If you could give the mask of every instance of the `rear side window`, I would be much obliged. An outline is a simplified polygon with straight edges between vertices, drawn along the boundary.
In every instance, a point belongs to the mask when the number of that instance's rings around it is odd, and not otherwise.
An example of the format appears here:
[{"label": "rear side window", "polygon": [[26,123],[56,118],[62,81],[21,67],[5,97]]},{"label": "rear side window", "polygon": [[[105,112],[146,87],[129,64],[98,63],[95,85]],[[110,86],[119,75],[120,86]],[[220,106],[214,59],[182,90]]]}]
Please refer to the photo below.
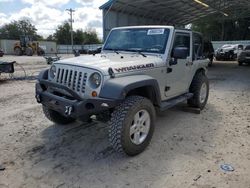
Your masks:
[{"label": "rear side window", "polygon": [[[201,35],[200,35],[196,33],[194,33],[193,36],[193,56],[194,60],[202,59],[203,57],[203,41]],[[208,47],[209,49],[209,46]]]}]

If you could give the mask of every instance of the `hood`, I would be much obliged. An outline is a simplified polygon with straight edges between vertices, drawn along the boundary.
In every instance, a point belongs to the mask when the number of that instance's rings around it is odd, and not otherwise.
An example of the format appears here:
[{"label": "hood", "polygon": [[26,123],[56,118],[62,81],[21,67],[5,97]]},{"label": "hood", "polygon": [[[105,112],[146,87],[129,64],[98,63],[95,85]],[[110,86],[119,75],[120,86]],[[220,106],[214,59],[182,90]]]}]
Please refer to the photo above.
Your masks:
[{"label": "hood", "polygon": [[163,63],[162,58],[161,56],[153,55],[147,55],[147,57],[143,57],[142,55],[138,54],[127,54],[119,53],[121,54],[111,53],[104,54],[92,55],[87,55],[66,59],[60,60],[54,63],[55,65],[58,64],[62,64],[76,66],[87,67],[85,68],[95,69],[101,72],[105,75],[109,75],[108,71],[110,67],[111,68],[115,74],[134,71],[140,71],[143,69],[147,69],[155,67],[159,67]]}]

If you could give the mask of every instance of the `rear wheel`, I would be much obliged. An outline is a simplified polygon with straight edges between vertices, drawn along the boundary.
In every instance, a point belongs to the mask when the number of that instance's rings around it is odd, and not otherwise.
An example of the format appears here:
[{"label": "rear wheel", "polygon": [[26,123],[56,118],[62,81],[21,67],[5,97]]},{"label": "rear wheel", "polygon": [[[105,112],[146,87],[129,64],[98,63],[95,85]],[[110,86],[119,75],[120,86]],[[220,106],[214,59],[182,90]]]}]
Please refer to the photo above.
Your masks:
[{"label": "rear wheel", "polygon": [[188,101],[189,106],[197,108],[204,109],[205,106],[207,102],[209,94],[209,82],[207,77],[201,72],[197,74],[196,74],[191,84],[190,88],[190,92],[193,93],[193,97],[190,99]]},{"label": "rear wheel", "polygon": [[37,54],[38,56],[42,56],[45,55],[45,51],[40,47],[38,47]]},{"label": "rear wheel", "polygon": [[55,111],[48,108],[49,107],[43,106],[43,111],[45,115],[48,119],[56,124],[63,125],[65,125],[71,123],[75,121],[75,119],[66,117]]},{"label": "rear wheel", "polygon": [[22,55],[22,51],[21,48],[18,47],[14,49],[15,55],[20,56]]},{"label": "rear wheel", "polygon": [[133,156],[138,154],[145,150],[145,149],[149,144],[152,137],[154,131],[155,111],[153,104],[147,99],[143,97],[139,96],[130,96],[115,109],[111,116],[111,120],[109,122],[110,129],[109,132],[109,139],[113,147],[116,151],[124,153],[128,155]]}]

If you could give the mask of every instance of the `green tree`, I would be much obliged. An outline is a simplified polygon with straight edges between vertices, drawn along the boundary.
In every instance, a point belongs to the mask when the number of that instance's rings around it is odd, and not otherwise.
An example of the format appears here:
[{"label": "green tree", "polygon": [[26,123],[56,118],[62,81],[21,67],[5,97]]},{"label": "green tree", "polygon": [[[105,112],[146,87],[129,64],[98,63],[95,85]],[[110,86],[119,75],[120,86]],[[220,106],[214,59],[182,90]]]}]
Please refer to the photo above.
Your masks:
[{"label": "green tree", "polygon": [[53,35],[49,35],[46,39],[46,41],[55,41],[55,39]]},{"label": "green tree", "polygon": [[74,38],[74,44],[79,45],[83,44],[84,38],[83,31],[81,29],[77,29],[79,30],[76,30],[76,32],[74,32],[74,36],[73,34]]},{"label": "green tree", "polygon": [[[96,44],[101,42],[98,38],[97,33],[94,29],[90,28],[86,28],[84,32],[82,29],[79,29],[73,32],[73,37],[74,35],[73,41],[74,39],[74,44],[78,45],[87,44]],[[70,25],[68,22],[64,22],[61,26],[60,24],[57,29],[53,36],[55,40],[56,40],[58,44],[65,44],[70,45],[71,43],[71,38]]]},{"label": "green tree", "polygon": [[71,44],[70,26],[71,25],[67,22],[64,22],[61,26],[60,24],[56,30],[55,34],[53,35],[56,40],[57,43],[60,44]]},{"label": "green tree", "polygon": [[194,30],[202,33],[206,39],[211,40],[220,40],[218,41],[225,40],[250,40],[250,19],[248,18],[230,18],[224,17],[219,14],[214,14],[216,15],[211,15],[200,19],[193,23],[192,24],[192,29]]},{"label": "green tree", "polygon": [[34,25],[32,25],[30,21],[26,19],[24,19],[22,20],[16,21],[12,21],[11,23],[3,25],[0,29],[0,38],[7,39],[19,40],[21,34],[22,35],[28,35],[33,36],[33,39],[36,40],[41,40],[43,39],[42,36],[41,36],[37,34],[37,30]]},{"label": "green tree", "polygon": [[83,44],[97,44],[101,43],[100,39],[98,38],[96,30],[95,30],[92,28],[86,28],[84,32],[83,33],[83,37],[84,39]]}]

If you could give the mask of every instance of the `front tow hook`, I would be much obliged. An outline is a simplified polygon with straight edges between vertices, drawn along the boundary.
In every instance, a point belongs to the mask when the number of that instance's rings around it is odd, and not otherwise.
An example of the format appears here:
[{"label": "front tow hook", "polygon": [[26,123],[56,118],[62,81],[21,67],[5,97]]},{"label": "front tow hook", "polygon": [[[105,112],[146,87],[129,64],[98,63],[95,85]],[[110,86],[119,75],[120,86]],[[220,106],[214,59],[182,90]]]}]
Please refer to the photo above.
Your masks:
[{"label": "front tow hook", "polygon": [[41,103],[41,98],[39,94],[38,93],[35,97],[37,101],[37,103]]},{"label": "front tow hook", "polygon": [[70,116],[73,110],[73,107],[71,106],[65,106],[65,115]]}]

